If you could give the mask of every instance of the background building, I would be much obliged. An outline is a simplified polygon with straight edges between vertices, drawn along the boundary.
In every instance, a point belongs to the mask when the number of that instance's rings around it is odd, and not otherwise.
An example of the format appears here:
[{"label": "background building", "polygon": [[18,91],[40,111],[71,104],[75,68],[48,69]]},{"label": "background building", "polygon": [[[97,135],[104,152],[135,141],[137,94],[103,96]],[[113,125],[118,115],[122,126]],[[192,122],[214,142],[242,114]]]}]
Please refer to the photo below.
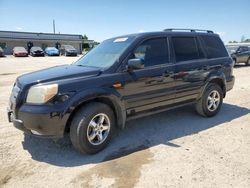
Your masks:
[{"label": "background building", "polygon": [[5,31],[0,31],[0,47],[4,48],[5,54],[12,54],[12,49],[16,46],[22,46],[26,48],[28,51],[28,46],[32,45],[35,46],[39,46],[43,48],[44,49],[49,46],[53,47],[57,47],[61,45],[68,44],[74,46],[80,55],[82,52],[82,45],[83,41],[82,39],[82,35],[68,34],[63,34],[43,33],[25,32]]}]

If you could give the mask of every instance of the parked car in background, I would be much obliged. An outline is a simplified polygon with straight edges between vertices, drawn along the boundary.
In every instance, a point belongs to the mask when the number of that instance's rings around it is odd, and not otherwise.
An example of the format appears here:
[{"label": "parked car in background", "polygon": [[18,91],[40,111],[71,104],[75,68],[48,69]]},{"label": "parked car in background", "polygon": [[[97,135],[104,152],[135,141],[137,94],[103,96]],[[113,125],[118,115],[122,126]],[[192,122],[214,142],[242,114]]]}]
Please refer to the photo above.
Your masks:
[{"label": "parked car in background", "polygon": [[0,46],[0,57],[4,57],[4,51]]},{"label": "parked car in background", "polygon": [[60,54],[66,56],[77,56],[77,51],[73,46],[69,45],[62,45],[60,48]]},{"label": "parked car in background", "polygon": [[239,46],[235,52],[231,54],[231,56],[234,62],[234,65],[241,63],[245,63],[246,66],[250,65],[250,46]]},{"label": "parked car in background", "polygon": [[45,50],[45,54],[49,56],[59,56],[60,54],[59,50],[57,48],[53,47],[47,47]]},{"label": "parked car in background", "polygon": [[182,32],[169,29],[160,32],[140,33],[107,39],[73,64],[59,66],[23,75],[17,78],[10,98],[8,114],[9,121],[13,122],[14,126],[28,134],[41,137],[62,137],[69,132],[72,144],[79,152],[95,153],[105,148],[110,141],[116,128],[124,129],[126,120],[141,117],[186,105],[194,105],[198,114],[207,117],[215,116],[220,110],[226,93],[233,88],[234,80],[232,68],[233,62],[219,36],[211,31],[193,30]]},{"label": "parked car in background", "polygon": [[239,46],[232,45],[234,46],[227,45],[226,48],[228,52],[230,55],[234,53],[235,53]]},{"label": "parked car in background", "polygon": [[30,51],[30,55],[33,56],[44,56],[44,52],[41,47],[35,46],[31,48]]},{"label": "parked car in background", "polygon": [[23,47],[14,47],[13,50],[13,56],[18,57],[27,57],[28,55],[28,51]]}]

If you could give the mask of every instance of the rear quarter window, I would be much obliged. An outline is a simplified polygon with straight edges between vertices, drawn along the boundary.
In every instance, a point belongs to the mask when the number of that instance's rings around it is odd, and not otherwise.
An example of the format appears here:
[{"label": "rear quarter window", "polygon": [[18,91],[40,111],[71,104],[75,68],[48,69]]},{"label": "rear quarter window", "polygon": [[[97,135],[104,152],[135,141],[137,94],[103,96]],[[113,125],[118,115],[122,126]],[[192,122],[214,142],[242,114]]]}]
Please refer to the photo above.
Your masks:
[{"label": "rear quarter window", "polygon": [[214,58],[227,57],[228,55],[228,54],[224,45],[220,38],[216,36],[201,36],[202,39],[204,44],[204,47],[207,53],[207,57],[210,58]]}]

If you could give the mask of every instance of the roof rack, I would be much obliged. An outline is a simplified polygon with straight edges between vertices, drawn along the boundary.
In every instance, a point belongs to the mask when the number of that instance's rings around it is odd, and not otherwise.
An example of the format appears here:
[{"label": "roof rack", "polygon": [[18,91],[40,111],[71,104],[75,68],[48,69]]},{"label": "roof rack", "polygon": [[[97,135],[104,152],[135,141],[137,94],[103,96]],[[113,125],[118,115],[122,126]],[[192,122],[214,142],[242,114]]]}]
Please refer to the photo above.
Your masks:
[{"label": "roof rack", "polygon": [[215,33],[213,31],[209,30],[195,29],[182,29],[174,28],[170,28],[168,29],[164,29],[164,31],[183,31],[198,32],[202,32],[211,33]]}]

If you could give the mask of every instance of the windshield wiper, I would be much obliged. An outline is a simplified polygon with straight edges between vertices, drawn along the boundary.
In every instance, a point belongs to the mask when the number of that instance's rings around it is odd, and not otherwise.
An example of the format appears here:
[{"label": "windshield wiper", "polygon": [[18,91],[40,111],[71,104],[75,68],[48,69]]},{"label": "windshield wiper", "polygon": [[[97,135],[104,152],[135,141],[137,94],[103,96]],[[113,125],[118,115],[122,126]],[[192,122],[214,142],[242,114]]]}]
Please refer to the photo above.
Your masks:
[{"label": "windshield wiper", "polygon": [[101,67],[92,66],[88,65],[77,64],[77,66],[86,67],[99,68]]}]

